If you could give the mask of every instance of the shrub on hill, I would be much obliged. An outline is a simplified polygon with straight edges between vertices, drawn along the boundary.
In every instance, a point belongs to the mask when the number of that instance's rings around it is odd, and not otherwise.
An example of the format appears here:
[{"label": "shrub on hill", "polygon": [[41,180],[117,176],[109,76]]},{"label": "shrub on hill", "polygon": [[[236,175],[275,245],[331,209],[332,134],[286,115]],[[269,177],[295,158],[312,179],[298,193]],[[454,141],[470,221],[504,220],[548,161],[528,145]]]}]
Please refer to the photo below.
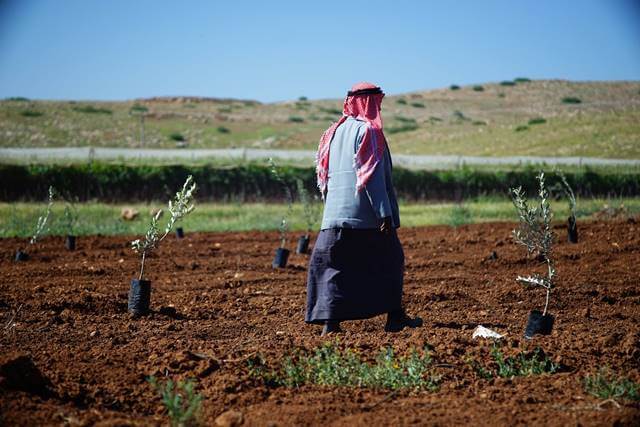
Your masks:
[{"label": "shrub on hill", "polygon": [[582,100],[580,98],[574,97],[564,97],[563,99],[562,97],[562,102],[566,104],[578,104],[582,103]]},{"label": "shrub on hill", "polygon": [[93,114],[104,114],[111,115],[112,111],[108,109],[104,108],[97,108],[91,105],[86,105],[82,106],[76,106],[72,107],[72,110],[76,112],[82,113]]}]

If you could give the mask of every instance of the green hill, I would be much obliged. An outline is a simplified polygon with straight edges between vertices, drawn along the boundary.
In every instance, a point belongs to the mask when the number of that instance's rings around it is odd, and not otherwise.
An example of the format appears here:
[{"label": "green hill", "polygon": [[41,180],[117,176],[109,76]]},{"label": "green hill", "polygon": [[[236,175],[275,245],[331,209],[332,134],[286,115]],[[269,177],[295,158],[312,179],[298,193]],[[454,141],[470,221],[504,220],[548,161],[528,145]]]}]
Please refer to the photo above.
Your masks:
[{"label": "green hill", "polygon": [[[421,154],[585,156],[619,158],[640,158],[640,82],[575,82],[547,80],[494,83],[418,92],[386,97],[383,107],[386,133],[394,153]],[[260,148],[315,149],[321,132],[341,114],[342,100],[305,100],[265,104],[253,101],[190,97],[161,97],[149,99],[117,102],[34,101],[17,98],[0,101],[0,147],[63,147],[68,146],[139,147],[139,118],[130,114],[131,107],[138,103],[148,109],[145,119],[145,148],[173,148],[180,146],[199,148],[251,147]]]}]

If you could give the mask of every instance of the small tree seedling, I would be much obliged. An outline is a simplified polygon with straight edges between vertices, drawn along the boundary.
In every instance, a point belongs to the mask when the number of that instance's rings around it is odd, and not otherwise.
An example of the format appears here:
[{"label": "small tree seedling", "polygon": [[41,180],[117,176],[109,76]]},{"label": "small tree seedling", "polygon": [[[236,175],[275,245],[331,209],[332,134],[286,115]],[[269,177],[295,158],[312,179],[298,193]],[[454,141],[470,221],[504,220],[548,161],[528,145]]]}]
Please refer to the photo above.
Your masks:
[{"label": "small tree seedling", "polygon": [[154,389],[160,394],[172,427],[184,427],[197,425],[197,418],[199,415],[203,398],[200,394],[195,392],[195,384],[194,380],[178,381],[176,385],[173,380],[169,379],[163,382],[158,381],[153,375],[147,379]]},{"label": "small tree seedling", "polygon": [[[29,241],[28,245],[34,245],[48,229],[51,216],[52,216],[52,209],[56,193],[54,188],[51,185],[48,190],[48,201],[45,212],[41,215],[38,218],[35,229]],[[29,257],[28,253],[20,249],[18,249],[15,256],[15,261],[26,261]]]},{"label": "small tree seedling", "polygon": [[568,181],[563,173],[559,171],[556,171],[560,178],[562,183],[562,187],[563,191],[567,198],[569,203],[570,215],[568,219],[567,229],[568,233],[568,241],[571,243],[578,243],[578,233],[576,216],[577,212],[577,204],[575,195],[573,190],[569,184]]},{"label": "small tree seedling", "polygon": [[293,201],[293,196],[290,187],[284,180],[273,158],[269,158],[268,161],[271,171],[276,180],[281,184],[285,192],[287,203],[287,209],[285,213],[282,217],[278,228],[280,236],[280,245],[276,252],[275,258],[272,263],[272,268],[282,268],[286,267],[287,261],[289,254],[289,250],[285,248],[288,228],[288,219],[292,213]]},{"label": "small tree seedling", "polygon": [[296,182],[298,195],[303,206],[303,213],[306,225],[306,238],[308,238],[317,220],[318,214],[317,204],[312,199],[309,193],[305,187],[303,182],[301,179],[297,179]]},{"label": "small tree seedling", "polygon": [[546,290],[545,306],[542,315],[546,315],[548,309],[550,294],[555,285],[556,270],[553,258],[553,246],[555,238],[551,225],[552,213],[549,201],[549,195],[545,183],[544,171],[538,174],[540,205],[531,207],[529,206],[521,186],[510,190],[513,203],[517,211],[519,219],[519,227],[512,232],[516,243],[525,246],[529,254],[538,253],[540,257],[547,266],[547,272],[545,276],[537,274],[526,276],[519,276],[515,279],[521,283],[533,286],[539,286]]},{"label": "small tree seedling", "polygon": [[31,245],[35,244],[44,233],[48,230],[48,226],[50,219],[52,215],[52,209],[56,193],[54,188],[51,185],[48,190],[48,201],[46,209],[43,215],[39,216],[34,233],[29,242]]},{"label": "small tree seedling", "polygon": [[75,250],[76,243],[75,230],[75,225],[78,219],[78,215],[75,203],[71,198],[65,198],[65,205],[62,219],[63,223],[66,233],[65,245],[68,250]]},{"label": "small tree seedling", "polygon": [[286,199],[287,203],[287,209],[284,215],[282,216],[279,227],[280,237],[280,248],[284,249],[286,245],[286,236],[288,229],[288,219],[291,214],[293,206],[293,196],[291,190],[289,186],[285,181],[280,173],[279,168],[273,159],[274,158],[269,158],[268,161],[271,171],[274,177],[282,186],[285,192]]},{"label": "small tree seedling", "polygon": [[149,228],[144,238],[135,240],[131,242],[132,249],[141,256],[141,266],[139,280],[144,280],[144,275],[145,261],[147,256],[158,247],[159,243],[165,238],[172,229],[175,223],[190,213],[195,209],[194,200],[194,194],[197,187],[191,174],[186,180],[181,190],[177,192],[173,201],[169,201],[168,205],[168,209],[170,213],[170,218],[164,229],[164,233],[160,236],[160,231],[158,223],[163,211],[159,210],[152,216]]}]

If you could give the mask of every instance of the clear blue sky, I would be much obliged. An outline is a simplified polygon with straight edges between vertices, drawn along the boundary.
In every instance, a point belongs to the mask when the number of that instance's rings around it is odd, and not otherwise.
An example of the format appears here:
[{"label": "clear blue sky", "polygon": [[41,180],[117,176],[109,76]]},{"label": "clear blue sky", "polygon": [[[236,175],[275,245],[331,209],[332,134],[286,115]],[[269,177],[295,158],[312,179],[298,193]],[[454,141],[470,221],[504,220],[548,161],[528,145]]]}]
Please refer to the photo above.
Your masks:
[{"label": "clear blue sky", "polygon": [[390,94],[423,89],[524,77],[581,80],[640,80],[640,2],[636,0],[561,0],[373,1],[259,1],[71,0],[0,0],[0,97],[19,96],[42,99],[126,99],[159,95],[190,95],[247,98],[268,101],[292,99],[304,95],[310,98],[341,98],[352,83],[364,80],[378,83]]}]

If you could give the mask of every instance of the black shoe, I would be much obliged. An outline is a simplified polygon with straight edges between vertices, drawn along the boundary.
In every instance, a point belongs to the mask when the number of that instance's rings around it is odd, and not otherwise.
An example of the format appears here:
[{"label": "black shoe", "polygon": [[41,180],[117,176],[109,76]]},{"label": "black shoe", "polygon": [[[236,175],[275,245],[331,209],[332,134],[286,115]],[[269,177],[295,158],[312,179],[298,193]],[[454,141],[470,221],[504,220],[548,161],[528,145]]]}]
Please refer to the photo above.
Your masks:
[{"label": "black shoe", "polygon": [[343,331],[340,327],[340,322],[338,321],[326,321],[323,328],[321,335],[321,336],[325,336],[331,333],[339,333]]},{"label": "black shoe", "polygon": [[396,312],[388,313],[387,320],[385,327],[385,332],[398,332],[402,330],[406,327],[411,328],[415,328],[423,326],[423,320],[419,317],[412,318],[407,315],[404,310],[400,310]]}]

